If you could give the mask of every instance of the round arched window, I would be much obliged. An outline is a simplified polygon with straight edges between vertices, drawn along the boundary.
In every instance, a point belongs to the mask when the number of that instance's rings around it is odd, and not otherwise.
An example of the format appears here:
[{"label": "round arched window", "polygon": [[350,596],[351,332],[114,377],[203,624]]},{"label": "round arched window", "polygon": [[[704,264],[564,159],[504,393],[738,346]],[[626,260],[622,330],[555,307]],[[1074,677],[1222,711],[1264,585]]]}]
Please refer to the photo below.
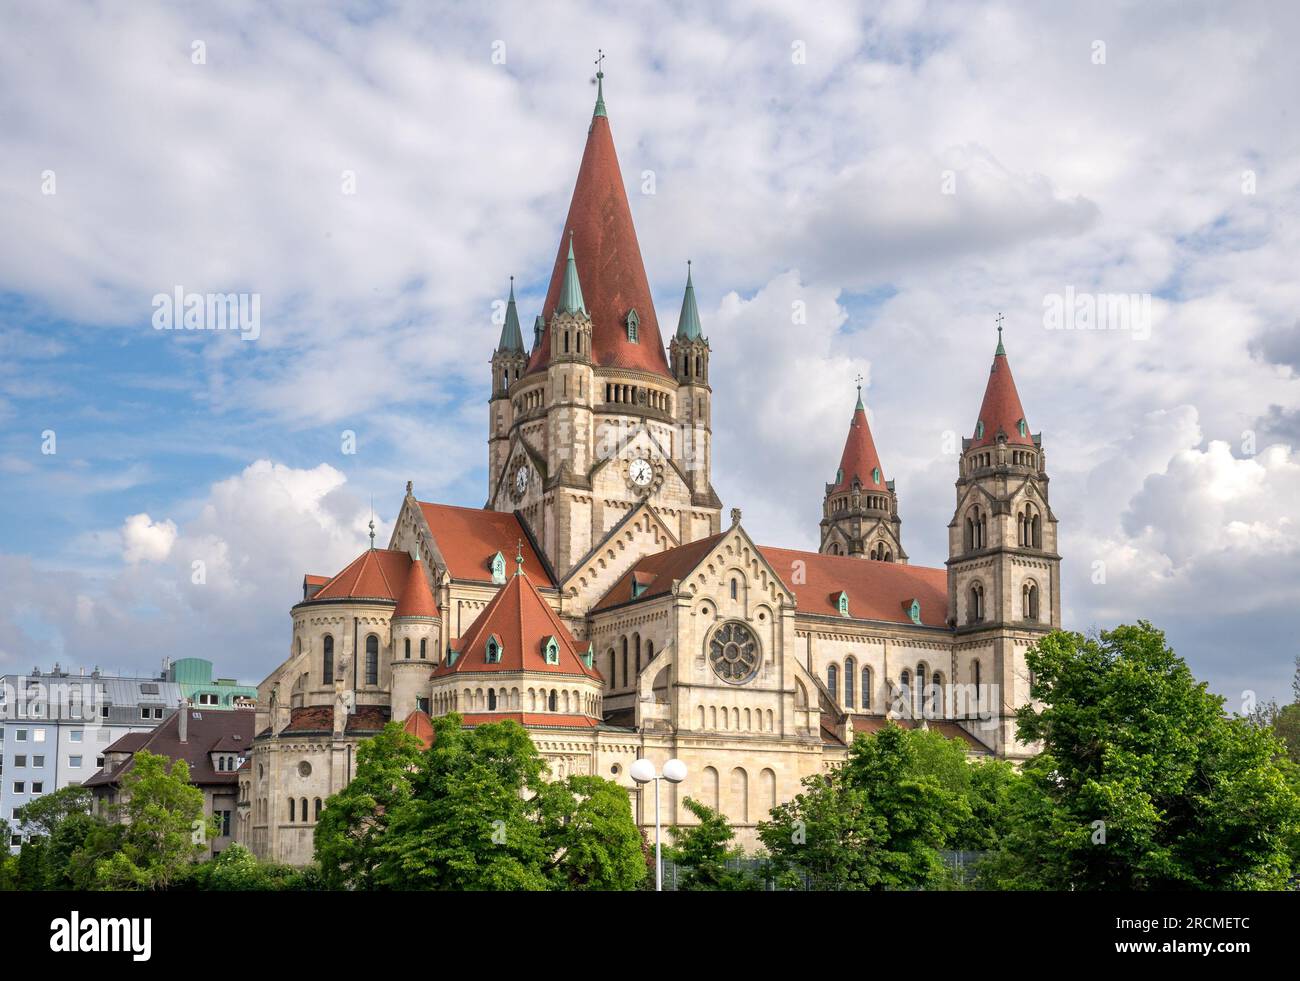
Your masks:
[{"label": "round arched window", "polygon": [[733,684],[742,684],[753,678],[761,665],[761,654],[758,639],[748,626],[738,621],[729,621],[720,625],[708,642],[708,657],[715,673],[726,682]]},{"label": "round arched window", "polygon": [[300,776],[305,778],[310,776],[312,772],[312,765],[306,760],[300,762],[297,769]]}]

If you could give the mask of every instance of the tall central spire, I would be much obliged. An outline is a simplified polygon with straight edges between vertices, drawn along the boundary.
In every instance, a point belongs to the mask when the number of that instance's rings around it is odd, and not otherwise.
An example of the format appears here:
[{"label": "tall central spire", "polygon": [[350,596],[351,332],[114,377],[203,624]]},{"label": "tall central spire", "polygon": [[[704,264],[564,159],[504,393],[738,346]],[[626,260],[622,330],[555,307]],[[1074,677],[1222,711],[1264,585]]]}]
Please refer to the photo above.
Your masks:
[{"label": "tall central spire", "polygon": [[[662,339],[605,108],[602,69],[597,72],[598,96],[543,309],[547,335],[567,277],[570,245],[576,258],[576,273],[592,323],[592,361],[596,367],[617,367],[652,372],[672,378]],[[529,373],[543,370],[549,363],[551,345],[546,336],[534,348],[528,367]],[[630,312],[636,311],[637,330],[629,332],[627,322]]]}]

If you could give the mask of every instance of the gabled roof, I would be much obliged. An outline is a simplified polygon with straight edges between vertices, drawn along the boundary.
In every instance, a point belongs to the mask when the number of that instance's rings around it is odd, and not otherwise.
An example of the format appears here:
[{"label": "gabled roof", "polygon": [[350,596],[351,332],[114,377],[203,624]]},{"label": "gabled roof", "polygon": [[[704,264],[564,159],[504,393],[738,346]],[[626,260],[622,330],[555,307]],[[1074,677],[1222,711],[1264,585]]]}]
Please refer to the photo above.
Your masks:
[{"label": "gabled roof", "polygon": [[[983,446],[996,444],[999,431],[1005,433],[1008,443],[1029,446],[1034,444],[999,333],[999,341],[991,367],[984,397],[979,411],[974,438],[974,445]],[[1023,436],[1020,431],[1020,425],[1023,421],[1025,432]]]},{"label": "gabled roof", "polygon": [[[564,285],[570,242],[576,257],[576,273],[592,324],[592,355],[594,364],[648,371],[671,377],[607,116],[601,111],[592,119],[568,214],[564,224],[543,311],[547,325],[541,343],[534,348],[527,368],[530,373],[543,370],[550,362],[549,324]],[[634,308],[639,316],[638,341],[628,340],[625,319]]]},{"label": "gabled roof", "polygon": [[409,565],[403,587],[393,614],[393,618],[408,617],[419,617],[438,618],[440,613],[433,596],[422,562],[414,559]]},{"label": "gabled roof", "polygon": [[379,549],[370,548],[365,551],[334,577],[313,596],[311,601],[353,599],[373,599],[396,600],[407,573],[411,560],[407,552],[401,550]]},{"label": "gabled roof", "polygon": [[[332,705],[319,706],[309,706],[292,709],[288,725],[282,730],[280,734],[311,734],[332,732],[335,711]],[[388,706],[368,705],[359,705],[348,717],[345,727],[345,733],[379,732],[389,720],[390,710]]]},{"label": "gabled roof", "polygon": [[[832,493],[851,489],[855,476],[863,488],[876,488],[882,491],[886,489],[884,472],[870,429],[864,405],[860,393],[851,422],[842,454],[836,481],[832,489]],[[879,484],[873,480],[873,474],[877,470],[880,474]]]},{"label": "gabled roof", "polygon": [[[184,759],[189,767],[190,781],[198,786],[232,784],[237,783],[236,770],[215,770],[210,754],[214,752],[233,752],[245,756],[252,745],[256,714],[250,710],[217,710],[181,707],[149,732],[127,734],[144,739],[119,738],[105,752],[132,752],[132,757],[111,769],[102,769],[85,781],[85,786],[116,785],[124,775],[132,769],[136,752],[146,751],[166,757],[171,760]],[[181,711],[190,712],[185,742],[180,741],[179,724]]]},{"label": "gabled roof", "polygon": [[[959,739],[965,743],[969,753],[988,754],[992,752],[988,746],[970,733],[955,721],[938,719],[928,720],[926,724],[929,729],[936,732],[949,739]],[[914,720],[903,718],[890,720],[883,717],[852,715],[853,731],[871,734],[878,732],[891,722],[905,729],[916,729],[919,724]]]},{"label": "gabled roof", "polygon": [[[435,671],[435,677],[459,673],[491,673],[528,671],[565,675],[577,675],[600,680],[601,676],[595,667],[588,668],[581,658],[587,647],[577,643],[525,573],[511,575],[504,586],[481,612],[462,637],[451,643],[456,656],[452,664],[443,663]],[[546,664],[544,649],[547,639],[554,636],[559,648],[558,664]],[[487,662],[487,643],[494,637],[501,645],[500,661]]]},{"label": "gabled roof", "polygon": [[[651,555],[644,556],[620,577],[605,595],[593,608],[592,612],[613,608],[635,600],[644,601],[660,597],[670,592],[673,581],[684,579],[709,553],[727,531]],[[638,586],[637,596],[633,596],[633,582]]]},{"label": "gabled roof", "polygon": [[850,619],[865,619],[897,623],[913,623],[903,607],[915,598],[920,604],[921,625],[946,628],[948,598],[946,570],[763,546],[759,550],[795,596],[800,613],[840,616],[832,597],[842,591],[848,594]]},{"label": "gabled roof", "polygon": [[452,578],[464,581],[491,582],[490,560],[499,551],[506,557],[508,576],[513,570],[517,546],[521,541],[524,560],[524,570],[533,580],[546,586],[554,585],[549,569],[533,547],[524,525],[514,513],[421,502],[417,502]]}]

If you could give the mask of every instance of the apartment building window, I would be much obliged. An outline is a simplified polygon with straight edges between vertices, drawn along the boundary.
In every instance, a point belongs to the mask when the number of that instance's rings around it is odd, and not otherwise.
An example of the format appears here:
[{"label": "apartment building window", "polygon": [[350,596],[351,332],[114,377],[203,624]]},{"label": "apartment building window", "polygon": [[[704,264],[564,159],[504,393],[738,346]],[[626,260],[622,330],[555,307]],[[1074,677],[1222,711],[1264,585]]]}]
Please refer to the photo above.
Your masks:
[{"label": "apartment building window", "polygon": [[104,767],[105,759],[103,755],[98,755],[96,758],[96,766],[101,769]]},{"label": "apartment building window", "polygon": [[151,711],[149,707],[141,707],[139,711],[140,711],[140,718],[146,720],[151,717]]},{"label": "apartment building window", "polygon": [[84,730],[71,730],[69,734],[69,741],[73,743],[81,743],[83,740]]},{"label": "apartment building window", "polygon": [[33,730],[33,737],[35,742],[45,742],[46,730],[42,727],[37,729]]},{"label": "apartment building window", "polygon": [[27,741],[28,734],[28,730],[24,729],[16,729],[16,741]]},{"label": "apartment building window", "polygon": [[79,755],[69,756],[69,768],[80,768],[83,764],[83,757]]},{"label": "apartment building window", "polygon": [[13,784],[13,793],[18,794],[26,794],[26,784],[22,781],[15,781]]},{"label": "apartment building window", "polygon": [[43,768],[45,765],[45,757],[42,755],[33,756],[32,763],[33,767],[38,768]]},{"label": "apartment building window", "polygon": [[13,764],[15,768],[24,768],[27,764],[27,759],[26,755],[15,755]]},{"label": "apartment building window", "polygon": [[110,706],[106,704],[101,707],[101,718],[105,719],[109,718],[110,710]]},{"label": "apartment building window", "polygon": [[21,846],[22,842],[22,837],[20,833],[11,834],[11,846],[16,847]]},{"label": "apartment building window", "polygon": [[153,711],[153,718],[159,720],[163,718],[163,707],[155,707]]},{"label": "apartment building window", "polygon": [[33,782],[32,787],[32,794],[35,795],[43,793],[43,782]]},{"label": "apartment building window", "polygon": [[214,693],[202,693],[199,695],[198,704],[201,706],[216,706],[219,702],[218,695]]}]

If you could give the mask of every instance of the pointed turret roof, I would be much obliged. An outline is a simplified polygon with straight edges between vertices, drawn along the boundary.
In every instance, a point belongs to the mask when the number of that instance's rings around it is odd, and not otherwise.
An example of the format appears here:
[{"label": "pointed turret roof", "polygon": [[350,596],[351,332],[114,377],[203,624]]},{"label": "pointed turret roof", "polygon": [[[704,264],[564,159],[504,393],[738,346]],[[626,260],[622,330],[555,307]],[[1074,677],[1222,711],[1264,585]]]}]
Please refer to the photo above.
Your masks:
[{"label": "pointed turret roof", "polygon": [[[605,108],[602,82],[543,308],[547,323],[560,304],[561,292],[567,276],[571,239],[585,302],[593,327],[592,354],[595,365],[624,367],[671,376]],[[529,372],[541,371],[549,364],[549,343],[537,344],[529,361]],[[634,309],[640,319],[635,341],[629,340],[625,318]]]},{"label": "pointed turret roof", "polygon": [[586,314],[587,312],[577,271],[577,267],[573,244],[573,237],[571,231],[569,241],[569,246],[563,279],[555,311],[569,314]]},{"label": "pointed turret roof", "polygon": [[[871,433],[859,386],[858,397],[843,451],[836,480],[831,493],[851,489],[855,476],[863,488],[886,489],[884,472]],[[879,474],[879,481],[875,480],[875,474]]]},{"label": "pointed turret roof", "polygon": [[1011,371],[999,328],[999,338],[983,400],[979,412],[974,437],[974,445],[991,445],[996,443],[999,431],[1005,433],[1008,443],[1023,445],[1034,445]]},{"label": "pointed turret roof", "polygon": [[374,599],[395,600],[402,583],[406,577],[411,560],[409,554],[403,550],[376,549],[372,546],[331,579],[312,597],[312,601],[359,599]]},{"label": "pointed turret roof", "polygon": [[505,318],[497,350],[501,352],[524,353],[525,351],[513,287],[513,276],[512,276]]},{"label": "pointed turret roof", "polygon": [[[559,618],[538,591],[520,565],[516,572],[482,611],[462,637],[451,643],[457,657],[451,664],[443,663],[434,674],[441,675],[462,672],[515,672],[526,671],[585,676],[594,679],[601,679],[595,667],[588,668],[581,657],[586,648],[577,643]],[[553,638],[558,644],[558,664],[547,663],[545,653],[547,642]],[[487,660],[488,641],[494,638],[501,645],[500,660],[493,662]]]},{"label": "pointed turret roof", "polygon": [[702,337],[702,330],[693,285],[689,260],[688,262],[688,276],[676,333],[676,337],[681,340],[692,341]]},{"label": "pointed turret roof", "polygon": [[440,615],[417,551],[416,557],[411,561],[393,616],[394,619],[404,617],[421,617],[438,618]]}]

